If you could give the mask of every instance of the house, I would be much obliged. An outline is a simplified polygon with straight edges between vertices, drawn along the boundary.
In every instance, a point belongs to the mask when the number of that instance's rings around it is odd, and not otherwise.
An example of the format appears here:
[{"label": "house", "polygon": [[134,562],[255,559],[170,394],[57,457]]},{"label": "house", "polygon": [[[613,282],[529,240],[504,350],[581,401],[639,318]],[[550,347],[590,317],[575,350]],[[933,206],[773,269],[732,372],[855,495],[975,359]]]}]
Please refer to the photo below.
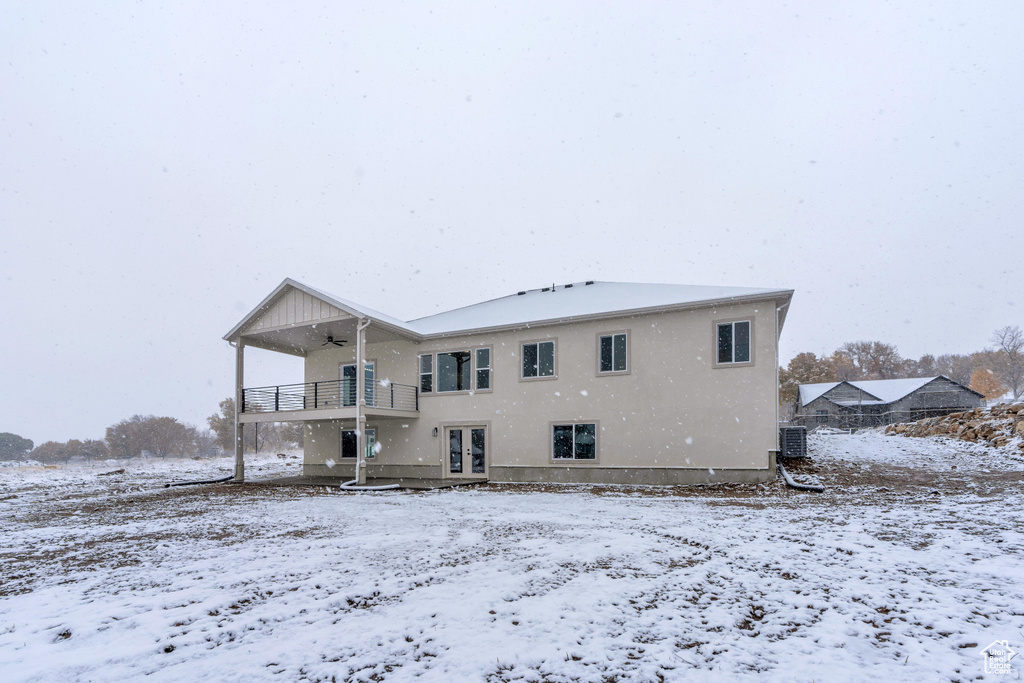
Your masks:
[{"label": "house", "polygon": [[811,428],[822,425],[847,429],[876,426],[943,415],[981,406],[984,397],[979,393],[943,376],[931,377],[860,381],[847,381],[799,385],[799,397],[797,413],[793,421]]},{"label": "house", "polygon": [[[589,281],[531,290],[406,322],[287,278],[223,338],[236,348],[237,433],[263,421],[302,421],[305,425],[303,475],[367,479],[473,479],[506,482],[591,482],[656,484],[763,481],[774,477],[777,446],[777,344],[793,290],[619,283]],[[266,387],[244,387],[244,351],[248,346],[304,357],[304,382]],[[236,481],[245,478],[240,436],[236,446]]]}]

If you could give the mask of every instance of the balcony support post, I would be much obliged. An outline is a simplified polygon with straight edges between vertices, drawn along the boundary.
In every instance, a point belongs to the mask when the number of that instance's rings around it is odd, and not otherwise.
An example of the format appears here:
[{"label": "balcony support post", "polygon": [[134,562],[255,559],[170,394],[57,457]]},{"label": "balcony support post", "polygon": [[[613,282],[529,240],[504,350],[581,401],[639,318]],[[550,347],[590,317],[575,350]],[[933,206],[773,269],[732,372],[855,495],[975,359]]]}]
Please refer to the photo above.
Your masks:
[{"label": "balcony support post", "polygon": [[365,375],[365,329],[371,324],[369,319],[360,319],[357,325],[356,336],[356,430],[357,437],[356,474],[357,485],[366,485],[366,421],[365,416],[366,398]]},{"label": "balcony support post", "polygon": [[234,481],[240,483],[244,481],[244,426],[239,419],[240,415],[244,410],[244,343],[240,337],[236,342],[235,386],[235,456]]}]

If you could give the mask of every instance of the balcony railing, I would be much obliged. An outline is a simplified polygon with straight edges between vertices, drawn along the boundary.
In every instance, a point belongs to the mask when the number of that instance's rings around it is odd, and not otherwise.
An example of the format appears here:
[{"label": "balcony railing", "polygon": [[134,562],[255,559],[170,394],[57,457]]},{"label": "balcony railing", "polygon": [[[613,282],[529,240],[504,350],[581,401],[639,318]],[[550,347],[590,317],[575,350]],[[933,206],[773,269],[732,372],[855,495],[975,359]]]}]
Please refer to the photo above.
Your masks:
[{"label": "balcony railing", "polygon": [[[356,405],[357,388],[355,379],[342,379],[307,383],[250,388],[243,389],[242,413],[271,412],[352,407]],[[365,390],[366,406],[370,407],[408,411],[418,411],[418,389],[414,386],[392,383],[386,380],[366,384]]]}]

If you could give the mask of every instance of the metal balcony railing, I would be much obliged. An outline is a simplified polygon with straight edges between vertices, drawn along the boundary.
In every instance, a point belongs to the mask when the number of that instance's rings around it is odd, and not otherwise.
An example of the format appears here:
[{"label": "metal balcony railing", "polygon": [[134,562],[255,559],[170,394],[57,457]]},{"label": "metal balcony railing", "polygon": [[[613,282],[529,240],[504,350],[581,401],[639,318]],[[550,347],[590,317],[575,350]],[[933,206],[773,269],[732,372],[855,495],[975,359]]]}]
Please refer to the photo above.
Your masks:
[{"label": "metal balcony railing", "polygon": [[[323,409],[356,406],[356,380],[344,379],[306,383],[250,388],[243,389],[243,413],[291,411],[313,409]],[[386,380],[381,380],[365,385],[366,407],[411,411],[418,411],[418,389],[414,386],[393,383]]]}]

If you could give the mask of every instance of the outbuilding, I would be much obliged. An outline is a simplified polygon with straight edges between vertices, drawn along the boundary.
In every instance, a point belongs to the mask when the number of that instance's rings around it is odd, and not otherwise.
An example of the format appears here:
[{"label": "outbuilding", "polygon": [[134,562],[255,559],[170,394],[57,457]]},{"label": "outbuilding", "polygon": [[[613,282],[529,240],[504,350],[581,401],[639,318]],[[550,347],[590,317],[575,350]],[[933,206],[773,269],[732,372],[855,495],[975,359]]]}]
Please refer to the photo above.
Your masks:
[{"label": "outbuilding", "polygon": [[833,382],[799,385],[799,403],[794,422],[808,427],[825,426],[845,429],[877,426],[938,416],[982,406],[983,395],[944,376],[935,377]]}]

